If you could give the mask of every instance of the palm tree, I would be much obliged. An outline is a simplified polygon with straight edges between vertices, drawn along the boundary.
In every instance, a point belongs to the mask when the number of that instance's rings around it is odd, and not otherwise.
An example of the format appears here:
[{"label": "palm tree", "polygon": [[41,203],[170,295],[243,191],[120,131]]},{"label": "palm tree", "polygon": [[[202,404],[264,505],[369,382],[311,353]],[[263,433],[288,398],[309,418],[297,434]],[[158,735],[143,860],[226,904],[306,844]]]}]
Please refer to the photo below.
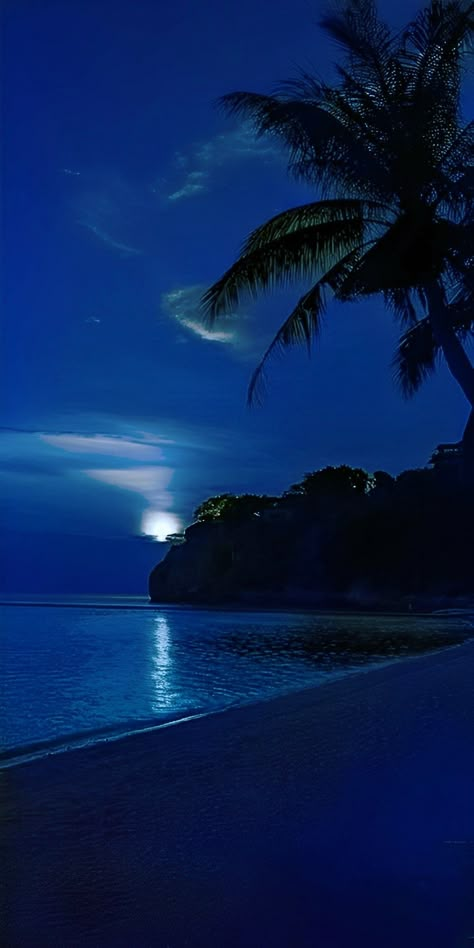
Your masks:
[{"label": "palm tree", "polygon": [[279,213],[250,234],[237,261],[206,293],[201,303],[211,324],[218,316],[234,311],[242,296],[305,280],[305,291],[276,335],[253,374],[249,388],[249,403],[260,397],[269,358],[292,344],[303,342],[309,345],[320,329],[329,294],[340,301],[354,301],[379,293],[400,321],[403,331],[396,357],[397,377],[405,394],[412,394],[433,370],[441,353],[472,408],[471,431],[474,417],[474,368],[462,343],[474,332],[474,122],[462,118],[461,91],[464,68],[474,35],[474,3],[467,0],[432,0],[401,33],[394,34],[380,19],[373,0],[349,0],[341,12],[326,16],[320,24],[343,51],[334,86],[306,73],[280,87],[273,95],[235,91],[220,100],[227,113],[251,120],[257,134],[277,135],[289,152],[289,172],[315,189],[319,200]]}]

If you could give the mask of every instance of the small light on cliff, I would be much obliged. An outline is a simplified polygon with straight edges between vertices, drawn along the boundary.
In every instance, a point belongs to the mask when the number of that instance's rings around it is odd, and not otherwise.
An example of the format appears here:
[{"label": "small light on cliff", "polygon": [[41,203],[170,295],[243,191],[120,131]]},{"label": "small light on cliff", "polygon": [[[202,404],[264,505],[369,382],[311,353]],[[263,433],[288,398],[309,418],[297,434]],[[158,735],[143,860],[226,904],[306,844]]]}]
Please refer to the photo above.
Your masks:
[{"label": "small light on cliff", "polygon": [[182,529],[182,525],[178,517],[171,513],[164,511],[160,511],[149,509],[143,513],[141,527],[141,531],[144,535],[153,537],[158,542],[165,542],[168,535],[177,533]]}]

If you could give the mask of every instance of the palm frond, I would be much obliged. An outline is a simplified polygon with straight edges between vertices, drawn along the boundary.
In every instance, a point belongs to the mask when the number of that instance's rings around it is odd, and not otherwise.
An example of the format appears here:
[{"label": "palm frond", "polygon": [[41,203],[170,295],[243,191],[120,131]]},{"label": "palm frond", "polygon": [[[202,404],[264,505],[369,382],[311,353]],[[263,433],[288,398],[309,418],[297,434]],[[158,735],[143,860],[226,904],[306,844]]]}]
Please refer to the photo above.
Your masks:
[{"label": "palm frond", "polygon": [[[427,7],[420,11],[405,32],[405,54],[408,54],[408,60],[416,63],[419,80],[426,82],[441,67],[448,61],[454,66],[458,56],[470,48],[474,32],[474,3],[470,0],[431,0]],[[413,52],[410,58],[410,48]]]},{"label": "palm frond", "polygon": [[468,221],[462,223],[449,221],[444,222],[446,233],[446,238],[445,263],[452,271],[456,277],[461,277],[464,282],[473,280],[474,260],[474,219],[471,223],[468,217]]},{"label": "palm frond", "polygon": [[[440,163],[458,141],[460,122],[460,92],[465,49],[473,28],[472,3],[464,0],[433,0],[418,15],[406,31],[399,55],[400,64],[406,77],[404,100],[397,137],[405,140],[407,161],[411,161],[410,185],[406,187],[412,194],[423,189],[427,200],[435,200],[440,189]],[[434,185],[426,187],[431,180]]]},{"label": "palm frond", "polygon": [[288,346],[304,342],[309,349],[311,345],[312,338],[318,335],[321,327],[321,320],[326,308],[326,303],[322,281],[318,281],[310,290],[301,297],[297,305],[285,321],[268,347],[252,375],[248,390],[247,400],[249,405],[261,401],[266,384],[266,367],[270,358],[283,352]]},{"label": "palm frond", "polygon": [[[426,379],[436,370],[438,358],[441,354],[440,348],[435,341],[428,315],[418,322],[401,336],[395,356],[394,361],[396,379],[405,397],[411,397],[421,386]],[[474,313],[473,308],[474,292],[470,298],[468,295],[460,296],[448,306],[450,324],[455,329],[456,333],[462,341],[474,333]]]},{"label": "palm frond", "polygon": [[288,152],[288,168],[291,176],[317,186],[324,192],[330,188],[333,196],[338,189],[345,198],[353,192],[359,197],[377,200],[391,200],[393,196],[387,174],[373,141],[369,141],[369,127],[363,135],[354,133],[355,127],[361,128],[356,108],[352,110],[352,120],[343,110],[335,95],[326,87],[321,87],[320,100],[298,97],[288,98],[283,96],[236,92],[224,96],[218,101],[228,115],[247,119],[253,126],[257,136],[270,134],[279,138]]},{"label": "palm frond", "polygon": [[247,119],[252,123],[258,136],[267,133],[282,135],[287,127],[291,128],[296,123],[296,119],[292,116],[291,109],[286,109],[286,103],[275,96],[243,91],[235,91],[219,98],[216,103],[227,115]]},{"label": "palm frond", "polygon": [[327,15],[320,21],[320,25],[345,52],[349,62],[351,71],[366,87],[370,92],[375,94],[387,102],[390,97],[386,68],[394,52],[394,44],[390,29],[380,20],[373,0],[348,0],[346,6],[339,12]]},{"label": "palm frond", "polygon": [[474,324],[474,258],[470,265],[454,285],[450,298],[449,310],[451,318],[455,326],[463,331],[468,332],[472,331]]},{"label": "palm frond", "polygon": [[337,300],[338,290],[357,262],[363,255],[366,247],[373,243],[370,241],[351,250],[324,273],[313,287],[301,297],[293,311],[282,326],[267,349],[252,376],[248,391],[248,405],[261,400],[266,384],[266,375],[267,363],[272,356],[280,354],[289,346],[297,343],[305,342],[309,352],[312,340],[319,334],[326,307],[326,298],[325,289],[329,287]]},{"label": "palm frond", "polygon": [[414,97],[428,105],[430,98],[432,102],[438,99],[438,113],[443,110],[445,119],[454,116],[459,106],[461,74],[466,55],[471,50],[474,31],[474,5],[471,0],[431,0],[430,4],[420,12],[405,33],[405,46],[401,56],[407,70],[411,75],[412,88]]},{"label": "palm frond", "polygon": [[298,69],[296,75],[290,78],[279,82],[275,88],[274,94],[279,100],[288,101],[292,101],[296,100],[312,104],[320,104],[324,99],[327,89],[327,84],[314,73],[310,73],[307,69]]},{"label": "palm frond", "polygon": [[334,223],[347,221],[359,222],[361,227],[375,225],[390,226],[390,222],[386,216],[390,211],[389,207],[378,202],[356,200],[332,199],[299,206],[282,212],[254,230],[246,240],[242,248],[242,254],[247,255],[288,234],[298,232],[303,228],[314,227],[327,223]]},{"label": "palm frond", "polygon": [[350,220],[330,221],[314,226],[303,227],[295,232],[291,232],[240,257],[232,267],[203,296],[201,303],[207,321],[212,325],[216,317],[233,311],[244,295],[255,297],[259,291],[290,284],[301,279],[313,278],[317,272],[324,272],[346,254],[360,244],[363,236],[363,227],[360,219]]},{"label": "palm frond", "polygon": [[466,52],[471,48],[474,35],[474,3],[470,0],[431,0],[430,4],[418,14],[406,33],[406,48],[413,50],[406,60],[406,65],[411,66],[413,97],[423,108],[433,127],[433,137],[444,141],[449,134],[456,131],[459,106],[461,75]]},{"label": "palm frond", "polygon": [[402,324],[413,326],[417,321],[418,318],[416,305],[413,300],[413,295],[411,289],[394,287],[383,291],[384,300],[387,307],[392,310],[398,321]]},{"label": "palm frond", "polygon": [[445,215],[453,219],[459,219],[472,209],[474,202],[474,120],[459,129],[456,135],[440,158],[438,164],[433,173],[433,184],[436,194],[436,204]]},{"label": "palm frond", "polygon": [[425,317],[401,336],[393,361],[396,381],[405,397],[409,398],[416,393],[423,383],[436,370],[437,356],[439,351],[434,339],[429,318]]}]

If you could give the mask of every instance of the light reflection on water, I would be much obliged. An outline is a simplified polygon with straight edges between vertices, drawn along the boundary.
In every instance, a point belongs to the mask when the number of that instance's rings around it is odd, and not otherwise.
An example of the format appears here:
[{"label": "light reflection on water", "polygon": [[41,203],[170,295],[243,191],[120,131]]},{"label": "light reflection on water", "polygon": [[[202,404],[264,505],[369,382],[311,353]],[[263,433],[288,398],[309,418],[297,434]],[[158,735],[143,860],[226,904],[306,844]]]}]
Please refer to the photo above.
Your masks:
[{"label": "light reflection on water", "polygon": [[4,749],[59,738],[163,721],[198,711],[209,710],[294,691],[349,674],[361,668],[461,641],[472,632],[472,622],[460,617],[374,616],[335,616],[308,614],[214,611],[186,609],[112,608],[92,604],[75,608],[4,606],[0,611],[2,634],[2,687],[0,691],[0,716]]},{"label": "light reflection on water", "polygon": [[150,670],[154,695],[152,699],[152,710],[159,713],[176,707],[177,696],[172,687],[172,677],[173,665],[170,626],[167,618],[164,614],[154,617],[154,630],[152,642],[151,668]]}]

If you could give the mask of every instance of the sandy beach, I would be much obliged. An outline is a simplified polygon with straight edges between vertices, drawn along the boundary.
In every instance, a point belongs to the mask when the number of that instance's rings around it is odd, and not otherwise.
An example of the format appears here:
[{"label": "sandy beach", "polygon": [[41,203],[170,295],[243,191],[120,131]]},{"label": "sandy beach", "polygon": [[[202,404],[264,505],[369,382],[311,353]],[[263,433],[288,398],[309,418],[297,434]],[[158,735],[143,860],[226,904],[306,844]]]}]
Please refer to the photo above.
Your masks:
[{"label": "sandy beach", "polygon": [[426,656],[409,659],[288,697],[228,711],[159,731],[11,768],[2,775],[6,816],[5,850],[7,906],[4,941],[7,946],[78,945],[176,948],[200,946],[363,948],[463,948],[474,940],[474,642]]}]

